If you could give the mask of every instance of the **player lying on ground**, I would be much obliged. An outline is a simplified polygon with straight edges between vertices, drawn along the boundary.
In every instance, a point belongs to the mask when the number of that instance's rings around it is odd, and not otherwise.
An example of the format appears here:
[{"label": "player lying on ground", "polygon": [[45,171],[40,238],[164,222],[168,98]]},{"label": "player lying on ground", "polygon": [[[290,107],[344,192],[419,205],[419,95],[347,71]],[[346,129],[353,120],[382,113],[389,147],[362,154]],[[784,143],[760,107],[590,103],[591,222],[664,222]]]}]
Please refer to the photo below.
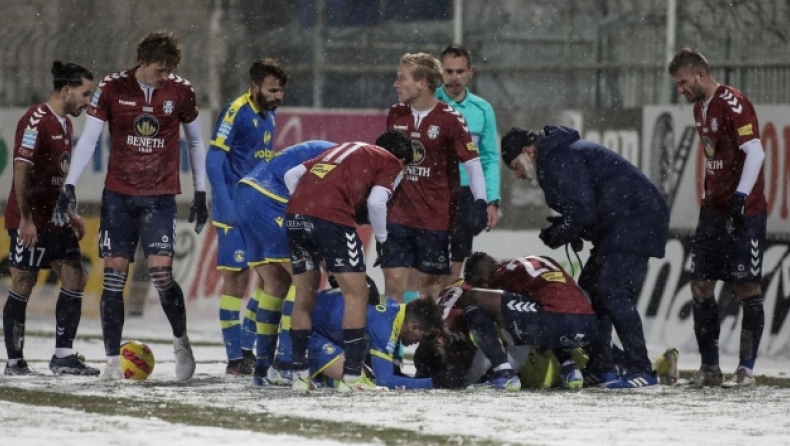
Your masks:
[{"label": "player lying on ground", "polygon": [[[425,389],[434,387],[431,378],[416,379],[400,374],[398,351],[398,341],[408,346],[434,338],[444,332],[443,325],[438,307],[431,300],[419,299],[406,304],[400,304],[385,296],[378,296],[378,291],[372,291],[366,310],[367,361],[373,374],[373,383],[381,388]],[[345,302],[339,288],[333,288],[319,293],[312,313],[313,333],[308,343],[308,358],[310,377],[314,380],[325,378],[328,385],[333,388],[342,379],[345,356],[343,347],[342,321]],[[282,368],[288,367],[292,356],[290,341],[285,326],[290,315],[291,303],[287,301],[283,313],[283,331],[280,338],[275,364]]]},{"label": "player lying on ground", "polygon": [[[464,324],[460,309],[454,308],[445,319],[445,324],[450,336],[440,341],[427,340],[420,343],[414,355],[415,378],[432,378],[435,388],[457,389],[487,382],[494,373],[492,364],[475,344]],[[523,345],[515,345],[511,336],[505,331],[500,330],[500,336],[508,355],[508,361],[521,380],[522,388],[535,389],[558,388],[578,388],[581,384],[581,378],[578,373],[586,368],[589,358],[582,348],[572,349],[572,357],[576,367],[565,366],[564,370],[552,349],[534,348]],[[679,376],[677,367],[679,352],[677,348],[667,348],[664,353],[652,359],[653,370],[657,373],[661,384],[670,385],[677,384]],[[618,346],[614,346],[614,356],[615,366],[623,373],[627,370],[623,352]]]},{"label": "player lying on ground", "polygon": [[568,387],[578,387],[579,374],[572,359],[569,349],[586,346],[595,334],[598,321],[585,294],[556,261],[547,257],[522,257],[500,264],[486,253],[478,252],[468,258],[464,268],[464,284],[440,304],[447,312],[454,307],[463,311],[463,320],[479,347],[494,366],[494,373],[486,384],[496,389],[515,391],[521,389],[521,383],[508,359],[497,330],[497,324],[505,329],[513,339],[515,345],[531,345],[553,349],[568,373]]}]

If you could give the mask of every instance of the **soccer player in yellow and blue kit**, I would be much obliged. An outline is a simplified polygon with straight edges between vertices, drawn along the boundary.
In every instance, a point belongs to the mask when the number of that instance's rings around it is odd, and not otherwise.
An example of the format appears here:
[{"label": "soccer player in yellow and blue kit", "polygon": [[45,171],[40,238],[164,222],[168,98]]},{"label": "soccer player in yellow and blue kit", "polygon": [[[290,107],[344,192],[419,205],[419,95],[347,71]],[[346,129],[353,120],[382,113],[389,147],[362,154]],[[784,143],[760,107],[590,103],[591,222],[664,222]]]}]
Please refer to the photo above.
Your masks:
[{"label": "soccer player in yellow and blue kit", "polygon": [[[392,389],[433,389],[432,378],[414,378],[403,375],[397,365],[399,360],[397,344],[412,345],[427,339],[432,339],[445,331],[439,309],[431,299],[418,299],[406,304],[400,304],[392,299],[372,291],[366,310],[366,334],[368,338],[368,360],[377,386]],[[312,314],[313,320],[313,331],[308,346],[308,362],[312,379],[325,378],[330,387],[342,379],[344,358],[342,325],[345,302],[339,288],[319,292]],[[283,332],[277,352],[277,364],[287,364],[291,359],[291,346],[287,335]],[[290,316],[290,302],[286,302],[283,313],[283,318]]]},{"label": "soccer player in yellow and blue kit", "polygon": [[[284,174],[292,168],[316,157],[336,143],[326,141],[315,140],[300,143],[277,152],[268,164],[260,163],[239,182],[233,199],[238,225],[246,250],[247,265],[255,269],[264,284],[260,293],[256,317],[257,327],[256,360],[253,382],[259,381],[265,377],[274,357],[283,301],[288,293],[291,283],[290,251],[285,228],[283,224],[290,193],[284,182]],[[278,380],[279,376],[269,376],[270,380]]]},{"label": "soccer player in yellow and blue kit", "polygon": [[242,299],[246,289],[249,277],[245,245],[237,225],[237,215],[232,203],[237,182],[258,164],[267,162],[273,155],[273,144],[275,137],[275,110],[281,103],[289,75],[275,60],[267,58],[253,63],[250,69],[250,88],[248,92],[229,103],[222,111],[215,126],[206,162],[207,174],[212,187],[212,222],[218,233],[218,248],[217,268],[222,271],[224,283],[220,304],[219,316],[228,362],[226,373],[234,375],[248,375],[252,373],[254,358],[252,348],[255,341],[256,327],[255,316],[262,292],[260,287],[249,301],[243,329],[239,319]]}]

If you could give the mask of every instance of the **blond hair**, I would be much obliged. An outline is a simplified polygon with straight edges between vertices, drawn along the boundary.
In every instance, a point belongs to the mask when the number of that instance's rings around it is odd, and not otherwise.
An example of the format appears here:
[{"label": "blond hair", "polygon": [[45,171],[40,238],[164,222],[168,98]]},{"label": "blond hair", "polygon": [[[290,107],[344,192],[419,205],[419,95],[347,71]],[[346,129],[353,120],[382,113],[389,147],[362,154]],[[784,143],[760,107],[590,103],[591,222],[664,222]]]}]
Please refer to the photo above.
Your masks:
[{"label": "blond hair", "polygon": [[400,64],[410,66],[410,73],[415,81],[426,80],[431,91],[437,90],[443,81],[442,74],[442,63],[432,55],[427,53],[418,53],[414,54],[408,53],[402,56],[400,60]]}]

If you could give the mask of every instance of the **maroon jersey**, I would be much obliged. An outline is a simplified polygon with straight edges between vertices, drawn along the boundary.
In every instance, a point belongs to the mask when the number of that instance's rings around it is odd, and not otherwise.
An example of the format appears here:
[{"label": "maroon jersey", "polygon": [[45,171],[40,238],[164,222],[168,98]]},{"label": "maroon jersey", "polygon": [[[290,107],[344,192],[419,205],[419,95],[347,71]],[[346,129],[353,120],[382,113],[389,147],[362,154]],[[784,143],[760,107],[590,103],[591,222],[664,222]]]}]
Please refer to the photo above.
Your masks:
[{"label": "maroon jersey", "polygon": [[478,157],[478,151],[470,136],[466,122],[460,114],[446,103],[440,101],[418,124],[410,106],[400,103],[391,107],[387,120],[387,128],[402,131],[415,141],[419,142],[413,163],[407,167],[402,186],[392,200],[388,217],[389,222],[414,228],[443,231],[449,231],[454,213],[454,203],[460,189],[459,164]]},{"label": "maroon jersey", "polygon": [[[702,142],[706,161],[703,207],[712,211],[723,214],[728,212],[731,200],[735,193],[742,174],[746,155],[739,147],[749,141],[760,138],[758,120],[751,102],[738,90],[733,87],[721,84],[707,106],[707,112],[703,115],[701,100],[694,104],[694,114],[696,127]],[[762,166],[757,180],[745,203],[745,214],[749,216],[765,211],[767,207],[764,191],[764,176]]]},{"label": "maroon jersey", "polygon": [[[53,225],[50,220],[64,180],[69,170],[72,147],[72,122],[66,117],[62,123],[46,103],[30,107],[18,122],[14,142],[13,156],[14,162],[19,161],[32,164],[30,175],[30,188],[28,201],[31,208],[33,221],[39,232],[53,232],[70,231],[70,228],[64,228]],[[19,229],[20,214],[14,185],[12,185],[5,214],[5,229]]]},{"label": "maroon jersey", "polygon": [[135,77],[135,68],[106,76],[99,84],[95,91],[87,114],[109,123],[111,142],[108,171],[105,181],[105,189],[115,192],[130,195],[172,195],[180,193],[179,170],[180,159],[179,124],[193,122],[198,116],[195,93],[191,85],[186,79],[173,75],[151,94],[146,95]]},{"label": "maroon jersey", "polygon": [[293,214],[302,214],[319,218],[346,226],[355,226],[354,218],[355,208],[366,200],[374,186],[381,186],[393,192],[398,186],[403,168],[401,161],[381,147],[360,142],[350,142],[331,147],[317,157],[303,164],[307,169],[289,200],[287,212]]},{"label": "maroon jersey", "polygon": [[592,307],[583,291],[555,260],[548,257],[527,256],[514,259],[507,263],[500,265],[492,276],[491,287],[518,294],[538,303],[544,311],[556,313],[571,314],[594,314]]}]

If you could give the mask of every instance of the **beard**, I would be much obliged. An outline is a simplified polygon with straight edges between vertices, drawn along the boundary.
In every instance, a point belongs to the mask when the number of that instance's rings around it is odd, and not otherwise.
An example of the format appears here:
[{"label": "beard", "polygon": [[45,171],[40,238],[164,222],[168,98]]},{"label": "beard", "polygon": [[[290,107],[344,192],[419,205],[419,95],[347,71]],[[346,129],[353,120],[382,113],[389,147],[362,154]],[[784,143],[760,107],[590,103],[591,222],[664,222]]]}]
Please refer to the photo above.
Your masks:
[{"label": "beard", "polygon": [[66,113],[71,116],[76,117],[80,116],[81,113],[83,109],[83,107],[79,105],[77,101],[72,101],[68,100],[65,105],[66,105]]},{"label": "beard", "polygon": [[690,95],[687,95],[686,98],[688,103],[694,103],[698,101],[704,100],[705,96],[705,92],[703,88],[696,82],[689,90]]},{"label": "beard", "polygon": [[276,110],[276,108],[280,105],[280,101],[275,99],[276,100],[268,101],[261,91],[256,94],[256,102],[262,106],[265,110],[270,111]]},{"label": "beard", "polygon": [[529,161],[523,156],[518,158],[518,160],[522,167],[526,175],[525,179],[530,181],[533,186],[537,186],[536,173],[536,168],[534,162]]}]

